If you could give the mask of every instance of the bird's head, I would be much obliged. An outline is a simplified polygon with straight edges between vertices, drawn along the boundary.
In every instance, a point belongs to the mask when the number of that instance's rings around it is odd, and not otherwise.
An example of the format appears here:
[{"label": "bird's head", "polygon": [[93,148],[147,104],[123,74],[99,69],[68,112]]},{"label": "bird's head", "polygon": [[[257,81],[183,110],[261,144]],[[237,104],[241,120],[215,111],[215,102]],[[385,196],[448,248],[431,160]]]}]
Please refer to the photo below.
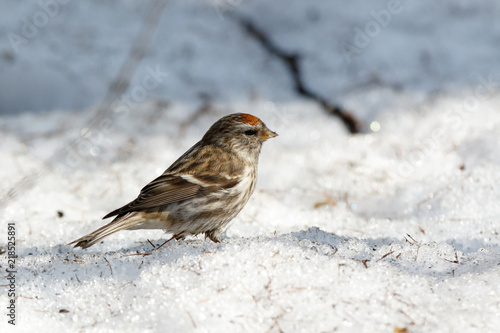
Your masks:
[{"label": "bird's head", "polygon": [[220,119],[211,126],[204,136],[202,140],[206,141],[232,151],[242,158],[252,160],[257,160],[263,142],[278,135],[278,134],[270,130],[259,118],[249,114],[240,113],[231,114]]}]

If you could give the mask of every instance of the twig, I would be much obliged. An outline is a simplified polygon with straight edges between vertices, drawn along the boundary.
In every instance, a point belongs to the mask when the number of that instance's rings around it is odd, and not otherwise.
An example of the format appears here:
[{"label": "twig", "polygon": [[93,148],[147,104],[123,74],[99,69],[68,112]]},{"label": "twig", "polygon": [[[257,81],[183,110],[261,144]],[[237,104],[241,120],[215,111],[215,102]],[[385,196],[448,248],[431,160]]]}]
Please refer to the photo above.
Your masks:
[{"label": "twig", "polygon": [[412,243],[410,242],[405,238],[408,243],[412,244],[416,244],[418,243],[411,235],[407,234],[407,236],[414,242]]},{"label": "twig", "polygon": [[445,261],[456,264],[460,264],[459,263],[457,252],[455,252],[455,259],[454,261],[450,260],[444,258]]},{"label": "twig", "polygon": [[148,239],[147,238],[148,243],[154,248],[152,249],[156,249],[156,246]]},{"label": "twig", "polygon": [[378,263],[380,260],[381,260],[394,253],[395,252],[391,250],[391,251],[387,253],[377,260]]},{"label": "twig", "polygon": [[106,258],[107,257],[103,257],[109,267],[109,268],[111,272],[112,277],[113,275],[113,271],[111,266],[109,262]]},{"label": "twig", "polygon": [[179,233],[174,235],[169,239],[163,243],[163,244],[156,248],[154,249],[156,250],[160,249],[162,247],[167,243],[183,234],[185,232],[183,231]]},{"label": "twig", "polygon": [[131,254],[124,255],[125,257],[128,256],[140,256],[138,255],[147,256],[153,254],[151,253],[135,253]]},{"label": "twig", "polygon": [[262,46],[266,50],[271,54],[275,56],[283,62],[291,74],[294,84],[295,91],[300,95],[316,102],[321,105],[326,112],[337,117],[342,121],[349,131],[350,133],[355,134],[360,132],[360,124],[351,113],[339,106],[331,103],[317,93],[308,88],[303,79],[299,62],[300,58],[300,55],[296,53],[289,53],[281,49],[270,40],[268,36],[247,18],[239,17],[238,16],[237,21],[246,31],[249,35],[257,40]]},{"label": "twig", "polygon": [[183,307],[184,312],[185,311],[189,318],[194,328],[197,328],[197,326],[194,320],[189,312]]}]

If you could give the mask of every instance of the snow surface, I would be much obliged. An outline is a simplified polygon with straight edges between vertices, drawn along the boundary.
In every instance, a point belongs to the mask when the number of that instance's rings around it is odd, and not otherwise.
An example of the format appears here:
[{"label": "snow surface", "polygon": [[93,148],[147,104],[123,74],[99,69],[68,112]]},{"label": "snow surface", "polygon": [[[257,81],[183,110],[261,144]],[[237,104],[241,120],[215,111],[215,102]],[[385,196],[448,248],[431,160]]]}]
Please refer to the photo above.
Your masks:
[{"label": "snow surface", "polygon": [[[373,19],[369,12],[388,8],[387,1],[231,1],[214,4],[195,1],[170,1],[152,47],[136,75],[130,91],[156,66],[169,74],[128,112],[114,115],[109,129],[95,128],[78,149],[81,157],[39,177],[34,187],[13,200],[3,199],[1,208],[0,249],[6,248],[7,221],[17,223],[17,324],[14,329],[1,314],[0,331],[243,332],[497,332],[500,325],[500,156],[498,152],[500,129],[499,3],[487,1],[402,1],[402,11],[348,62],[340,50],[339,42],[353,43],[356,26],[362,29]],[[95,116],[95,109],[128,51],[147,8],[142,2],[68,2],[27,44],[14,51],[7,38],[0,39],[0,162],[0,194],[10,189],[25,177],[46,169],[52,155],[83,134]],[[281,136],[266,143],[261,154],[257,190],[244,210],[231,224],[222,243],[216,244],[199,237],[171,243],[154,252],[147,239],[157,246],[170,237],[159,231],[134,231],[117,233],[85,251],[64,245],[104,224],[100,217],[132,199],[145,184],[161,173],[181,154],[197,141],[215,120],[230,112],[248,112],[260,117]],[[363,122],[364,134],[350,136],[338,120],[326,114],[317,104],[294,94],[289,73],[235,22],[239,16],[249,17],[283,49],[301,53],[305,80],[312,89],[352,110]],[[20,17],[29,17],[41,9],[36,2],[4,2],[0,3],[1,36],[21,29]],[[0,287],[0,309],[8,304],[7,289]],[[210,105],[206,112],[199,112],[205,100],[209,95]],[[0,268],[5,275],[6,254],[1,255]]]}]

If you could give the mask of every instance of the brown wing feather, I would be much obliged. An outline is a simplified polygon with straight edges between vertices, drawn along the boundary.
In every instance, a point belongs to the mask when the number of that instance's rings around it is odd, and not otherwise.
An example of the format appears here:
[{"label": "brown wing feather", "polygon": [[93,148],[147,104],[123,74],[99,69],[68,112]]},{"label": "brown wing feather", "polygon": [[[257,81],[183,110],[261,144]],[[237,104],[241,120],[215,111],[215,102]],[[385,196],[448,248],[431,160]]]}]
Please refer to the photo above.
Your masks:
[{"label": "brown wing feather", "polygon": [[124,206],[109,213],[103,219],[129,212],[142,210],[178,202],[192,198],[198,194],[202,188],[202,186],[187,181],[178,176],[166,175],[161,175],[143,188],[136,199]]},{"label": "brown wing feather", "polygon": [[[161,175],[144,187],[137,198],[128,204],[107,214],[103,219],[135,211],[145,210],[186,200],[212,192],[224,189],[228,189],[239,183],[242,167],[234,167],[238,164],[232,158],[218,159],[216,167],[212,164],[214,160],[211,156],[220,153],[216,147],[210,146],[205,146],[195,150],[192,148],[187,152]],[[193,170],[198,170],[197,174],[192,173]],[[195,182],[189,181],[190,178]]]}]

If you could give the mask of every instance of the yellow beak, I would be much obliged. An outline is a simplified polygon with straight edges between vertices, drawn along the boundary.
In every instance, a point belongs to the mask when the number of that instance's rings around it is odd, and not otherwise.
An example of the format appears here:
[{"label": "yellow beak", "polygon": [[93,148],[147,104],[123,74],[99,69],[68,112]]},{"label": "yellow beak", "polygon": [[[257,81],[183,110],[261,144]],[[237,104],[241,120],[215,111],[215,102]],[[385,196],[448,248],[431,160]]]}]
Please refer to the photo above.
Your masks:
[{"label": "yellow beak", "polygon": [[262,141],[265,141],[271,138],[278,136],[278,134],[277,133],[272,131],[268,129],[267,129],[260,137]]}]

